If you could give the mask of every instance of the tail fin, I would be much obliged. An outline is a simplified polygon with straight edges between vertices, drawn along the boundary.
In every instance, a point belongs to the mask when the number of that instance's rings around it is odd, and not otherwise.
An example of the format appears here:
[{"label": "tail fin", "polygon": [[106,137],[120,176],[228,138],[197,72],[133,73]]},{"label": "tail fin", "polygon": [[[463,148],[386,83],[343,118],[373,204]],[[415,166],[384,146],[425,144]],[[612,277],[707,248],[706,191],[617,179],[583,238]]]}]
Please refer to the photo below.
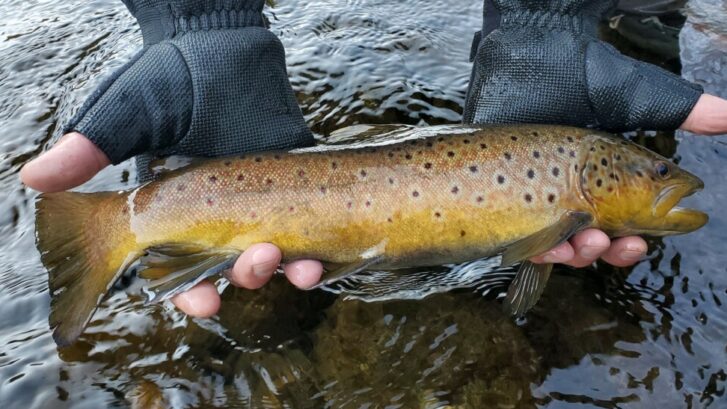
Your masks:
[{"label": "tail fin", "polygon": [[49,273],[49,290],[51,298],[50,325],[54,329],[53,338],[59,346],[69,345],[79,337],[102,299],[128,264],[135,246],[135,241],[129,229],[129,215],[125,211],[127,194],[109,192],[88,194],[71,192],[42,194],[36,205],[36,238],[42,261]]}]

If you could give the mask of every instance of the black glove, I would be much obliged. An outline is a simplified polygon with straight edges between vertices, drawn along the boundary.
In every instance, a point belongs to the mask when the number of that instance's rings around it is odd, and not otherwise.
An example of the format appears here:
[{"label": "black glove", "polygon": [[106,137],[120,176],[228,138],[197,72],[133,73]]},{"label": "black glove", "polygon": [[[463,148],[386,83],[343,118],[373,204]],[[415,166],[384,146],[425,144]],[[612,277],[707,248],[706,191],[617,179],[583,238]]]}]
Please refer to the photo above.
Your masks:
[{"label": "black glove", "polygon": [[123,0],[140,25],[145,47],[133,59],[99,87],[64,131],[78,131],[90,139],[115,163],[143,153],[159,156],[174,154],[193,156],[219,156],[251,151],[268,150],[313,145],[313,137],[306,125],[287,77],[283,47],[278,38],[264,27],[262,11],[264,0],[196,0],[173,1],[151,0]]},{"label": "black glove", "polygon": [[684,122],[704,90],[660,68],[623,56],[611,46],[599,40],[597,34],[599,21],[615,5],[615,1],[591,0],[485,0],[485,19],[482,33],[476,36],[473,46],[473,68],[463,121],[467,123],[556,123],[618,131],[640,129],[676,129]]}]

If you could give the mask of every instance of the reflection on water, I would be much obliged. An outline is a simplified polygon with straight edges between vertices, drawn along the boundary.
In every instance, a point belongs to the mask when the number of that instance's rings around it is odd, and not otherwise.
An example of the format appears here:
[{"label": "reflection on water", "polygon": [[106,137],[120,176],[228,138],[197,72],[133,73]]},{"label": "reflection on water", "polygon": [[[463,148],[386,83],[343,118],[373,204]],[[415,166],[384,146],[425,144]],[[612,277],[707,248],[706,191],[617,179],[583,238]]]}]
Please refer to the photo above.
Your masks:
[{"label": "reflection on water", "polygon": [[[118,0],[29,1],[7,0],[0,3],[0,120],[4,134],[0,141],[0,378],[0,402],[5,408],[124,407],[478,407],[663,407],[725,407],[727,317],[727,253],[727,215],[719,210],[727,195],[721,169],[727,155],[723,141],[687,135],[673,136],[632,134],[637,141],[676,159],[706,180],[706,192],[688,199],[711,213],[710,225],[691,235],[652,241],[650,258],[632,269],[557,270],[541,301],[524,322],[515,323],[503,316],[498,305],[467,290],[431,296],[424,301],[348,302],[327,293],[295,291],[281,278],[259,292],[227,288],[221,315],[209,320],[191,320],[167,306],[144,306],[140,299],[119,292],[104,303],[78,345],[58,352],[47,328],[48,302],[46,276],[33,245],[33,193],[23,188],[16,177],[20,166],[59,137],[59,122],[68,118],[104,76],[122,64],[140,46],[140,35]],[[287,46],[289,72],[309,124],[322,138],[347,124],[370,123],[432,124],[458,122],[469,73],[469,40],[481,21],[481,0],[452,3],[444,0],[337,0],[314,2],[282,0],[266,12],[274,30]],[[725,79],[727,10],[720,0],[694,0],[689,25],[682,35],[682,52],[686,77],[705,83],[711,92],[727,94]],[[107,170],[82,189],[89,190],[125,188],[134,183],[130,164]]]}]

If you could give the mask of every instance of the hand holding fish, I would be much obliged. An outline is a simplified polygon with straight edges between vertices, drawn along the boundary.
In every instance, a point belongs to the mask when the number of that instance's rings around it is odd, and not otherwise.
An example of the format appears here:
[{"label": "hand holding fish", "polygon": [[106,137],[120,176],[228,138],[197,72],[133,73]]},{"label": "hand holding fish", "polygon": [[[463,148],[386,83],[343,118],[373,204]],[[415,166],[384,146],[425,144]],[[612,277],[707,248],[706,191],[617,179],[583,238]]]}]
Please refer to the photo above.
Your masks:
[{"label": "hand holding fish", "polygon": [[[196,32],[178,38],[156,27],[164,24],[163,17],[149,19],[150,13],[138,13],[146,18],[140,21],[146,47],[137,58],[97,92],[66,129],[70,132],[51,149],[24,167],[20,175],[27,185],[43,192],[63,191],[84,183],[105,167],[140,154],[164,155],[173,153],[197,156],[216,156],[309,145],[312,140],[286,78],[282,46],[274,36],[262,28],[262,1],[241,1],[255,4],[249,17],[243,20],[249,30],[233,30],[244,37],[247,49],[240,50],[233,47],[241,41],[227,38],[224,30]],[[584,124],[562,113],[571,111],[567,105],[575,100],[558,89],[531,91],[525,83],[505,104],[493,104],[487,100],[488,89],[501,87],[495,83],[487,84],[485,80],[502,76],[486,75],[489,68],[502,73],[513,68],[510,64],[492,65],[498,59],[486,58],[485,51],[489,40],[486,35],[481,46],[481,60],[477,61],[465,112],[465,121],[472,123],[495,122],[512,122],[515,105],[522,112],[532,112],[533,95],[563,102],[561,107],[556,104],[537,104],[550,110],[531,122]],[[605,232],[589,228],[577,234],[570,240],[531,260],[537,263],[563,263],[581,267],[601,258],[614,265],[625,266],[637,261],[646,253],[646,243],[640,237],[625,237],[610,241]],[[255,244],[246,248],[228,275],[234,284],[247,288],[258,288],[268,281],[283,258],[279,249],[269,244]],[[727,101],[710,95],[699,95],[679,106],[689,106],[680,127],[697,133],[714,134],[727,133]],[[210,316],[218,310],[220,301],[216,289],[209,283],[203,282],[194,288],[174,298],[175,304],[191,316]],[[288,263],[283,268],[290,281],[298,287],[308,288],[318,283],[323,266],[318,261],[305,260]],[[210,54],[201,44],[207,41],[231,45],[220,56]],[[612,100],[609,105],[600,106],[596,117],[607,116],[617,108],[618,101]],[[239,59],[258,62],[258,66],[245,65],[245,73],[231,69]],[[610,59],[600,56],[594,70],[609,71]],[[125,0],[134,15],[149,3]],[[192,72],[209,74],[189,77],[181,67],[185,64],[198,65]],[[192,89],[202,89],[207,98],[198,100],[189,97]],[[500,112],[507,113],[509,120],[490,116],[493,106]],[[186,2],[181,2],[175,15],[194,14],[185,9]],[[266,86],[270,72],[275,73],[273,92]],[[656,100],[667,100],[671,97],[666,86],[664,95],[651,95]],[[183,51],[181,57],[166,47],[170,42]],[[164,123],[155,123],[160,113],[169,120]],[[282,104],[273,116],[268,115],[275,104]],[[265,58],[246,58],[252,52]],[[625,122],[633,128],[645,124]],[[204,111],[209,117],[194,117]],[[221,36],[209,40],[201,36]]]}]

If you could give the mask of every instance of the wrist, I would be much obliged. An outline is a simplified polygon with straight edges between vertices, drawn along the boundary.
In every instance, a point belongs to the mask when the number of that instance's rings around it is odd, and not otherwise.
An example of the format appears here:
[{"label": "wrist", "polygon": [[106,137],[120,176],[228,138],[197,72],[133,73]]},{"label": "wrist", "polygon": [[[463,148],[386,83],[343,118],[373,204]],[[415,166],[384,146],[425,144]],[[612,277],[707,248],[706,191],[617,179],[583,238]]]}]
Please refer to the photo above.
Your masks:
[{"label": "wrist", "polygon": [[264,5],[264,0],[187,0],[181,1],[159,0],[122,0],[137,21],[141,28],[145,46],[149,46],[164,40],[171,39],[178,35],[190,32],[265,26],[262,10]]}]

